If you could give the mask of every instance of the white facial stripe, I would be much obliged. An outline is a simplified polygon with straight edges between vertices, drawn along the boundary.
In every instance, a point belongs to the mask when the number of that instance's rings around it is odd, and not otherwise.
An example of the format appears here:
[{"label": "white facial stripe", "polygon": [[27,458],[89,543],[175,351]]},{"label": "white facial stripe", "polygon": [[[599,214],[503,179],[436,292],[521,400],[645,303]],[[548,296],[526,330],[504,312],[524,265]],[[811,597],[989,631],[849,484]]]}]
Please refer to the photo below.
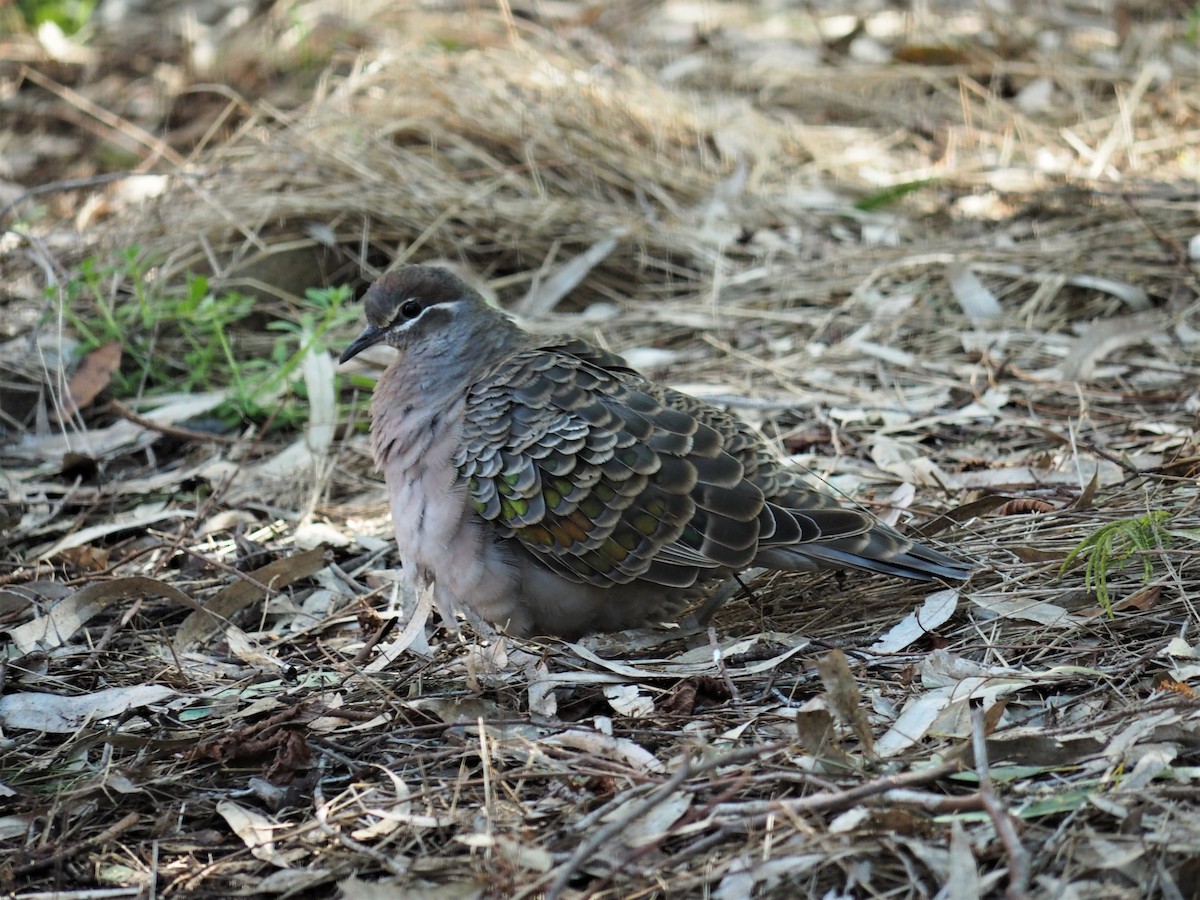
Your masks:
[{"label": "white facial stripe", "polygon": [[[440,310],[452,316],[457,315],[464,305],[462,300],[453,300],[434,304],[427,307],[423,306],[421,313],[410,319],[405,317],[397,310],[397,316],[390,327],[395,331],[404,331],[414,326],[423,319],[429,311]],[[405,300],[415,300],[421,302],[419,297],[412,297]]]}]

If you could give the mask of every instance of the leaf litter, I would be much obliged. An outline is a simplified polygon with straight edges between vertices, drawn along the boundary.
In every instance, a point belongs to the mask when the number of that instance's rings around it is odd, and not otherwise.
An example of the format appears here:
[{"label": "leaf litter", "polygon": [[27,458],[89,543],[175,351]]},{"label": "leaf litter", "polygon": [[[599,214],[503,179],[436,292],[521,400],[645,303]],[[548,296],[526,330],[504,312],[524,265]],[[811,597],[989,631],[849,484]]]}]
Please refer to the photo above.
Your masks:
[{"label": "leaf litter", "polygon": [[[460,16],[452,10],[395,11],[310,37],[326,71],[315,94],[261,69],[279,22],[255,18],[250,55],[218,23],[195,27],[244,61],[260,100],[222,96],[188,147],[162,154],[165,179],[145,198],[97,181],[86,217],[74,215],[86,189],[66,188],[52,207],[100,250],[138,244],[161,260],[155,279],[204,269],[216,285],[258,284],[295,305],[312,283],[367,278],[396,259],[446,260],[541,331],[570,330],[638,357],[651,374],[730,406],[817,478],[880,515],[980,561],[980,572],[954,592],[862,577],[756,574],[704,630],[691,623],[564,644],[455,633],[396,574],[382,494],[362,432],[338,419],[346,395],[324,350],[302,364],[309,425],[287,436],[205,440],[193,425],[223,402],[222,391],[105,403],[104,366],[71,368],[70,335],[35,325],[46,273],[76,251],[53,224],[31,224],[22,264],[5,245],[17,331],[1,350],[4,693],[0,700],[5,889],[229,893],[451,896],[873,896],[1188,896],[1198,889],[1196,555],[1196,502],[1200,308],[1186,250],[1194,244],[1195,51],[1181,20],[1121,6],[1111,20],[1081,3],[1053,46],[1007,31],[999,55],[970,7],[937,3],[937,29],[960,46],[922,45],[922,16],[861,10],[861,33],[818,6],[812,25],[725,3],[695,24],[681,4],[567,4]],[[1107,574],[1108,615],[1078,551],[1090,537],[1161,512],[1180,537]],[[35,84],[145,154],[159,129],[101,79],[71,94],[40,73]]]}]

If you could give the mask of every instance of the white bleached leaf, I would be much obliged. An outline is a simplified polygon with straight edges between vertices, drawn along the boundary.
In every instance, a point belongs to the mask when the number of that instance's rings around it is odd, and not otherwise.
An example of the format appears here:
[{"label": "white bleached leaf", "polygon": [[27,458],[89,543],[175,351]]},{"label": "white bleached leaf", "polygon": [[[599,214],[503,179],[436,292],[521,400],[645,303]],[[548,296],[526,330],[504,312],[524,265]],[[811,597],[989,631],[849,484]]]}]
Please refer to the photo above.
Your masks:
[{"label": "white bleached leaf", "polygon": [[664,764],[645,748],[626,738],[614,738],[592,732],[574,729],[545,737],[541,742],[579,750],[605,758],[619,761],[636,769],[660,774],[666,770]]},{"label": "white bleached leaf", "polygon": [[1161,656],[1167,656],[1187,658],[1194,658],[1200,655],[1197,650],[1180,637],[1177,636],[1170,639],[1167,645],[1160,650],[1156,655]]},{"label": "white bleached leaf", "polygon": [[933,593],[927,596],[921,608],[907,616],[870,647],[871,651],[877,653],[895,653],[907,647],[942,625],[953,615],[957,607],[959,593],[951,588]]},{"label": "white bleached leaf", "polygon": [[638,689],[636,685],[622,684],[604,686],[603,692],[613,710],[619,714],[634,718],[640,718],[650,715],[654,709],[653,700]]},{"label": "white bleached leaf", "polygon": [[621,354],[632,368],[640,370],[655,368],[662,368],[676,363],[686,355],[683,351],[649,347],[635,347],[624,350]]},{"label": "white bleached leaf", "polygon": [[[387,667],[406,650],[410,649],[419,656],[428,657],[432,654],[424,632],[425,626],[433,606],[433,585],[428,585],[420,594],[412,597],[413,610],[400,634],[379,651],[378,655],[363,668],[369,673],[379,672]],[[405,580],[396,584],[394,592],[397,596],[406,589],[411,592],[412,588]]]},{"label": "white bleached leaf", "polygon": [[[303,356],[302,371],[308,398],[308,423],[304,434],[309,448],[317,456],[324,454],[331,445],[337,420],[335,381],[335,363],[330,353],[314,346]],[[305,332],[302,336],[303,346],[309,346],[313,336]]]},{"label": "white bleached leaf", "polygon": [[967,317],[974,322],[995,320],[1002,316],[1003,311],[998,300],[977,275],[966,264],[953,264],[947,267],[947,274],[952,294]]},{"label": "white bleached leaf", "polygon": [[1096,370],[1099,363],[1120,349],[1142,343],[1166,327],[1167,323],[1155,316],[1128,316],[1098,321],[1089,326],[1076,340],[1067,355],[1058,366],[1062,378],[1067,381],[1086,381],[1098,375]]},{"label": "white bleached leaf", "polygon": [[89,694],[77,695],[60,695],[36,692],[11,693],[0,698],[0,723],[7,727],[55,733],[73,733],[90,722],[124,714],[132,709],[158,703],[177,694],[173,689],[160,685],[135,685],[128,687],[110,688]]},{"label": "white bleached leaf", "polygon": [[890,729],[875,742],[875,750],[880,757],[887,758],[894,756],[923,739],[930,727],[947,704],[951,702],[953,691],[949,688],[940,688],[917,696],[907,704],[899,717]]},{"label": "white bleached leaf", "polygon": [[320,546],[341,547],[349,546],[353,539],[342,531],[327,523],[317,522],[307,522],[297,526],[293,533],[293,541],[296,547],[301,550],[310,550]]},{"label": "white bleached leaf", "polygon": [[1088,275],[1076,275],[1068,278],[1065,283],[1071,286],[1092,289],[1115,296],[1127,305],[1133,312],[1143,312],[1151,309],[1151,303],[1148,293],[1143,289],[1125,282],[1120,282],[1112,279]]},{"label": "white bleached leaf", "polygon": [[1045,625],[1075,625],[1079,622],[1065,609],[1057,605],[1028,598],[1006,597],[1000,594],[972,593],[969,599],[978,606],[1000,617],[1035,622]]},{"label": "white bleached leaf", "polygon": [[535,279],[527,294],[517,305],[516,312],[523,316],[543,315],[553,310],[559,302],[585,279],[592,269],[610,255],[617,245],[620,238],[627,234],[627,229],[619,228],[562,266],[550,277],[543,280]]},{"label": "white bleached leaf", "polygon": [[828,834],[844,834],[853,832],[862,824],[870,818],[870,812],[866,807],[856,806],[836,816],[828,825]]},{"label": "white bleached leaf", "polygon": [[1022,89],[1017,93],[1012,102],[1020,111],[1027,114],[1042,112],[1048,109],[1053,99],[1054,93],[1054,81],[1045,75],[1033,79]]}]

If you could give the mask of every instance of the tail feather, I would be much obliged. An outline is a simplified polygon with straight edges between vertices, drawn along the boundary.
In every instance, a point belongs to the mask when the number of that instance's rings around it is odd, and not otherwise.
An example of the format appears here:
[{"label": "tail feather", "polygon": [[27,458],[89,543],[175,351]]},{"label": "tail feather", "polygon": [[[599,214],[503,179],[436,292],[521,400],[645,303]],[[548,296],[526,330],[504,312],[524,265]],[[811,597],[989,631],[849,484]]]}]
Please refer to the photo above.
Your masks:
[{"label": "tail feather", "polygon": [[785,547],[773,547],[760,553],[754,564],[780,569],[806,571],[849,568],[925,581],[939,578],[956,581],[965,580],[975,567],[925,545],[911,541],[889,527],[877,524],[860,535],[829,541],[817,541]]}]

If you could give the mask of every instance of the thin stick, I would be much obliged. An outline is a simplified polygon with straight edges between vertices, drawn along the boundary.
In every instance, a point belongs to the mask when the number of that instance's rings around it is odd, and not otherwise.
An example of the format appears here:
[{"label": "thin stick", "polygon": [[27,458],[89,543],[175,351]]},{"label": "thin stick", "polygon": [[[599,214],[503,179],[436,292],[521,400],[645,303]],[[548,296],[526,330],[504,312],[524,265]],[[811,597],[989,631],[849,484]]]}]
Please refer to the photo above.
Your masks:
[{"label": "thin stick", "polygon": [[984,807],[992,821],[1009,860],[1009,884],[1006,895],[1011,900],[1027,900],[1030,875],[1029,853],[1021,843],[1011,816],[995,792],[988,762],[983,712],[981,708],[972,708],[972,741],[975,765],[980,784],[978,793]]},{"label": "thin stick", "polygon": [[630,802],[622,813],[602,827],[595,829],[578,847],[561,869],[546,893],[546,900],[556,900],[568,886],[571,878],[590,857],[596,849],[612,839],[637,819],[646,815],[656,806],[664,801],[689,778],[720,767],[733,764],[773,752],[787,745],[779,743],[750,747],[712,758],[695,767],[687,756],[671,778],[652,791],[640,802]]},{"label": "thin stick", "polygon": [[187,166],[187,161],[170,146],[132,123],[99,106],[77,92],[47,77],[36,70],[23,65],[21,69],[21,76],[51,92],[61,99],[96,119],[117,133],[124,134],[181,170]]}]

